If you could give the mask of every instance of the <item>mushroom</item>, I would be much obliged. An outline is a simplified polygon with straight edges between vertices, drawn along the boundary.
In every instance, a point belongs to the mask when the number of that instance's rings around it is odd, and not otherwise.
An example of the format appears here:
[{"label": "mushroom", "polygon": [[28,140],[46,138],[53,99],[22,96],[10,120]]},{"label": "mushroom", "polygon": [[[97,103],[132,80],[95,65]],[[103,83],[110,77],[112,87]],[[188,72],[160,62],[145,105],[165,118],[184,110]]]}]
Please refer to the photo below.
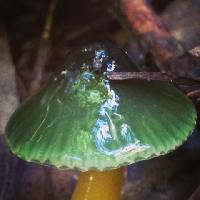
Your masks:
[{"label": "mushroom", "polygon": [[180,91],[171,84],[166,82],[156,81],[112,81],[107,79],[107,74],[114,72],[129,72],[137,70],[123,51],[110,44],[95,44],[80,48],[74,51],[69,55],[65,66],[59,69],[44,88],[35,95],[26,100],[11,117],[7,125],[6,132],[6,140],[12,152],[23,159],[41,164],[53,165],[59,168],[78,169],[81,171],[79,182],[72,197],[73,200],[116,200],[120,199],[120,191],[123,184],[124,170],[123,166],[129,165],[139,161],[148,159],[165,154],[173,150],[185,141],[194,128],[196,119],[196,111],[191,101]]}]

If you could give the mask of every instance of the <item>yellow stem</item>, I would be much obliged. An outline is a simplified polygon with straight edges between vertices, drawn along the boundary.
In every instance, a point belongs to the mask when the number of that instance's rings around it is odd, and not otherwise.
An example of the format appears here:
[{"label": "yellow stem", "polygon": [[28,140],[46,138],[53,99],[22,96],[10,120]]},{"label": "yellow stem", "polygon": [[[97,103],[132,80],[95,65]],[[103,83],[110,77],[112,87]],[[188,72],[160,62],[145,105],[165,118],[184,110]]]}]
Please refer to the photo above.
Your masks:
[{"label": "yellow stem", "polygon": [[82,172],[80,175],[79,181],[72,197],[72,200],[120,200],[120,194],[124,179],[123,167],[119,169],[117,169],[109,171],[100,172],[94,171]]}]

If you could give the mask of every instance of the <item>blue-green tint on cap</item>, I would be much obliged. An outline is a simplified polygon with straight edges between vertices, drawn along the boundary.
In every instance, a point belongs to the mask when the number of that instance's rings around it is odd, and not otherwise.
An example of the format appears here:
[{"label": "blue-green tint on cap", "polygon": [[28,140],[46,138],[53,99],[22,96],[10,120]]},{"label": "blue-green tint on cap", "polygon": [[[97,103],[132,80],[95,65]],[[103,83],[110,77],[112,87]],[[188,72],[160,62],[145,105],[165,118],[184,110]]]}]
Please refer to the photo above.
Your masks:
[{"label": "blue-green tint on cap", "polygon": [[180,145],[185,140],[192,131],[195,125],[196,115],[195,109],[191,101],[181,92],[172,85],[166,82],[150,81],[108,81],[105,74],[114,71],[135,71],[125,54],[120,50],[102,45],[94,44],[96,45],[84,47],[70,54],[66,66],[54,75],[47,86],[43,88],[40,92],[23,103],[10,119],[6,129],[6,136],[7,142],[13,153],[28,161],[33,161],[44,164],[50,164],[57,167],[68,168],[77,168],[83,171],[94,169],[102,170],[115,168],[133,163],[137,161],[148,159],[166,153]]}]

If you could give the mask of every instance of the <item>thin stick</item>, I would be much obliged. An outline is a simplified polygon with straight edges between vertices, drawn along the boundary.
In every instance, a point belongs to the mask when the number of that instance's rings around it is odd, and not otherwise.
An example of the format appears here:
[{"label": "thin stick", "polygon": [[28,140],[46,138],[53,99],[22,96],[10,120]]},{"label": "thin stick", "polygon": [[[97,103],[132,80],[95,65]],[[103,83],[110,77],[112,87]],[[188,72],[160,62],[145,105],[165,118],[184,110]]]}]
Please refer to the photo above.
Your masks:
[{"label": "thin stick", "polygon": [[136,34],[141,37],[141,44],[145,44],[143,48],[147,48],[154,60],[154,61],[160,69],[162,71],[168,71],[166,64],[170,63],[171,60],[182,54],[182,49],[180,44],[176,41],[173,38],[165,26],[160,16],[155,13],[146,0],[121,0],[121,5],[123,12],[127,17],[127,18],[130,23],[132,30]]},{"label": "thin stick", "polygon": [[41,36],[40,44],[38,50],[36,60],[34,67],[34,73],[33,71],[34,77],[34,79],[31,84],[30,89],[30,95],[34,94],[38,89],[39,88],[42,81],[43,74],[46,62],[49,57],[50,49],[50,41],[49,43],[51,29],[53,20],[53,16],[57,3],[58,0],[51,0],[47,13],[47,14],[43,30]]},{"label": "thin stick", "polygon": [[145,80],[152,81],[150,80],[165,81],[172,81],[172,77],[169,76],[169,75],[159,72],[114,72],[112,73],[107,75],[108,79],[111,80]]},{"label": "thin stick", "polygon": [[196,89],[196,90],[191,91],[187,93],[187,96],[192,97],[196,98],[194,97],[200,97],[200,89]]},{"label": "thin stick", "polygon": [[42,35],[43,40],[44,39],[49,39],[50,35],[51,27],[52,27],[53,17],[54,12],[56,8],[57,2],[59,0],[52,0],[50,3],[48,10],[46,19],[45,24]]}]

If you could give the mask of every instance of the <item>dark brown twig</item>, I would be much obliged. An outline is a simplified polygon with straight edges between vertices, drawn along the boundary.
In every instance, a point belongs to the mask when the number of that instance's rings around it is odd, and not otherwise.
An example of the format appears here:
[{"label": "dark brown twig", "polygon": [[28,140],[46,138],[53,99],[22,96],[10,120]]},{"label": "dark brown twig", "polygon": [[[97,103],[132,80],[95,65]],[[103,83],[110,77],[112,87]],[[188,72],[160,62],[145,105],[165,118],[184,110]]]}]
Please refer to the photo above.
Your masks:
[{"label": "dark brown twig", "polygon": [[169,76],[169,75],[159,72],[114,72],[112,73],[107,75],[108,79],[111,80],[145,80],[149,81],[153,80],[162,81],[172,81],[172,77]]},{"label": "dark brown twig", "polygon": [[33,75],[33,80],[30,87],[30,95],[34,94],[38,89],[39,88],[42,81],[43,72],[48,58],[49,58],[50,46],[50,41],[49,43],[50,36],[51,26],[52,28],[53,15],[56,7],[57,1],[58,0],[51,0],[48,10],[46,19],[41,37],[40,44],[38,50],[35,64],[33,68],[34,68]]},{"label": "dark brown twig", "polygon": [[181,79],[173,77],[165,73],[157,72],[112,72],[112,73],[107,75],[108,80],[117,81],[136,80],[156,81],[163,81],[172,82],[177,85],[180,89],[186,93],[188,97],[195,98],[196,98],[200,97],[200,88],[199,90],[200,85],[199,81],[195,81],[188,79]]},{"label": "dark brown twig", "polygon": [[192,97],[196,98],[194,97],[200,97],[200,89],[196,89],[198,90],[194,90],[192,91],[187,93],[187,96]]},{"label": "dark brown twig", "polygon": [[141,37],[141,41],[142,45],[146,47],[151,54],[155,63],[160,69],[163,72],[168,71],[167,67],[166,67],[169,62],[173,59],[177,57],[182,54],[182,49],[178,43],[173,39],[168,31],[163,24],[161,18],[157,15],[155,13],[148,4],[146,0],[121,0],[122,9],[128,20],[134,33]]},{"label": "dark brown twig", "polygon": [[161,72],[165,72],[173,74],[177,78],[186,78],[195,80],[200,81],[200,59],[199,57],[200,53],[199,46],[193,49],[183,55],[183,50],[180,44],[175,40],[173,38],[170,33],[166,28],[163,23],[161,18],[155,13],[149,5],[146,0],[136,1],[138,0],[121,0],[121,4],[124,12],[131,26],[132,30],[136,34],[141,37],[140,42],[149,51],[153,61],[159,68]]}]

